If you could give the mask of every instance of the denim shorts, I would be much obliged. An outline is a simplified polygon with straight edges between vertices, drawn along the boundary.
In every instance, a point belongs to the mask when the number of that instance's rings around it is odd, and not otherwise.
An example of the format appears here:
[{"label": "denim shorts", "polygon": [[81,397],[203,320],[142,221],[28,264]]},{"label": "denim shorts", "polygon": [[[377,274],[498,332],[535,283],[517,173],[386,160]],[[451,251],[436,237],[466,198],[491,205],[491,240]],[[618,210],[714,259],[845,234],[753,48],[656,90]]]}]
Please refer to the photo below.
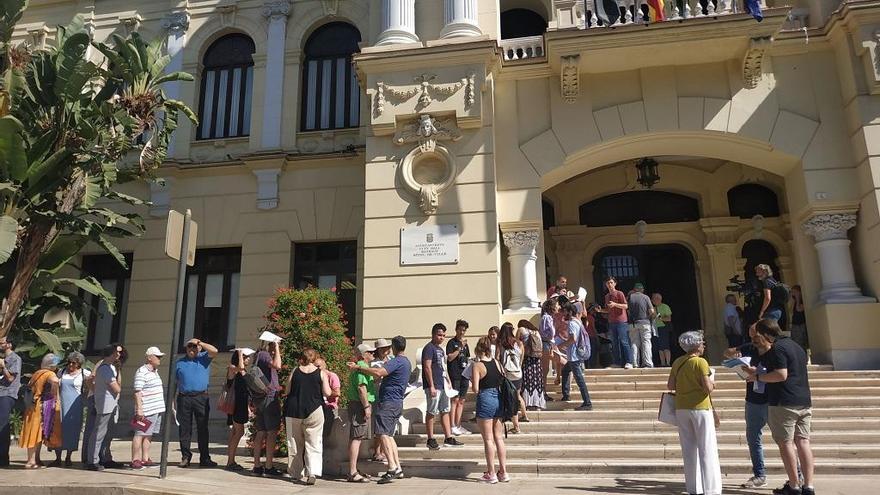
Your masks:
[{"label": "denim shorts", "polygon": [[398,421],[402,414],[403,406],[403,402],[389,402],[387,401],[374,404],[374,416],[375,428],[374,433],[377,435],[393,436],[395,432]]},{"label": "denim shorts", "polygon": [[432,397],[430,389],[424,389],[427,403],[426,413],[430,415],[435,416],[450,412],[450,400],[445,389],[437,389],[437,395]]},{"label": "denim shorts", "polygon": [[488,389],[481,389],[477,397],[476,408],[476,417],[479,419],[489,419],[498,418],[500,414],[499,389],[497,388],[490,388]]}]

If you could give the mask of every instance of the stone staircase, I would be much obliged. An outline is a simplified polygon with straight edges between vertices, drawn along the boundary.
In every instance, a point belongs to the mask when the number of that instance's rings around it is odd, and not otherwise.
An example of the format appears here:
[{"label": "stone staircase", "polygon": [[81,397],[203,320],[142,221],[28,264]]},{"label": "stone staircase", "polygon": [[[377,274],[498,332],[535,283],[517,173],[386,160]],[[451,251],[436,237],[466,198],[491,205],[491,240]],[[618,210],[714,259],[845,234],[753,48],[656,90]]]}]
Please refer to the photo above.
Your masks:
[{"label": "stone staircase", "polygon": [[[574,411],[580,397],[575,386],[572,391],[573,402],[560,403],[560,386],[550,386],[550,395],[558,400],[548,403],[548,410],[530,413],[531,423],[521,423],[522,434],[507,437],[508,466],[511,472],[519,475],[555,477],[594,475],[604,477],[641,475],[660,476],[681,476],[681,453],[676,429],[656,421],[660,395],[666,389],[667,368],[634,370],[608,369],[586,371],[586,378],[594,407],[590,412]],[[833,371],[830,366],[810,366],[810,377],[814,406],[812,444],[817,463],[816,475],[876,473],[880,463],[880,371]],[[478,433],[459,438],[466,446],[429,451],[425,446],[424,424],[416,424],[412,434],[397,437],[402,463],[408,475],[435,478],[477,477],[485,469],[482,442]],[[723,475],[745,480],[751,472],[743,418],[744,384],[732,371],[717,367],[717,388],[712,398],[723,419],[718,439]],[[770,475],[781,478],[782,466],[777,449],[765,428],[765,454]],[[469,400],[464,417],[471,417],[474,404]],[[467,428],[477,432],[477,423],[464,423]],[[436,434],[443,435],[438,425]]]}]

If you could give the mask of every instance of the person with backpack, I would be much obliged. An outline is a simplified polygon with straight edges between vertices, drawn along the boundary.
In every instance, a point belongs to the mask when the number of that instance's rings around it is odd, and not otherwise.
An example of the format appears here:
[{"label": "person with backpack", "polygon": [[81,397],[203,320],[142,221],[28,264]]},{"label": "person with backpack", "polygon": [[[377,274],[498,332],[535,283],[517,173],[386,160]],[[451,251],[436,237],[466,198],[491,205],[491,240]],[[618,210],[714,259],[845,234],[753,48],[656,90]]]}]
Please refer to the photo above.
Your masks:
[{"label": "person with backpack", "polygon": [[[525,414],[525,404],[520,392],[522,388],[523,375],[523,371],[522,367],[524,355],[524,346],[522,341],[518,338],[518,334],[511,323],[507,322],[501,326],[499,338],[498,358],[502,364],[505,377],[510,380],[516,390],[519,404],[519,412],[524,415],[524,422],[529,422],[528,418]],[[509,433],[516,434],[520,433],[519,423],[520,421],[519,413],[512,418],[513,426]]]},{"label": "person with backpack", "polygon": [[755,267],[755,273],[762,285],[762,290],[763,298],[760,312],[758,316],[759,319],[767,318],[780,322],[784,322],[784,315],[786,306],[790,297],[790,290],[786,285],[779,282],[773,277],[773,272],[770,266],[766,264],[760,264]]},{"label": "person with backpack", "polygon": [[[274,442],[281,424],[281,402],[278,393],[282,390],[279,384],[278,371],[282,366],[281,354],[278,341],[261,341],[261,349],[256,355],[253,373],[259,372],[262,377],[261,382],[266,385],[264,394],[261,389],[255,394],[251,393],[251,400],[255,414],[253,423],[255,430],[253,453],[254,465],[252,470],[253,474],[259,476],[280,477],[283,473],[274,466]],[[263,444],[265,444],[265,463],[261,464]]]},{"label": "person with backpack", "polygon": [[[476,408],[476,416],[483,442],[487,468],[479,481],[492,484],[511,481],[507,470],[503,426],[505,411],[502,410],[502,385],[506,382],[501,365],[492,355],[489,338],[481,337],[475,348],[476,361],[473,368],[472,379],[472,391],[477,395]],[[497,472],[495,466],[496,456],[499,464]]]},{"label": "person with backpack", "polygon": [[523,377],[521,393],[523,397],[525,408],[524,414],[529,410],[545,409],[546,405],[544,383],[541,364],[543,353],[543,346],[540,332],[530,321],[522,319],[518,323],[518,328],[525,342],[524,349],[524,358],[522,366],[523,372]]},{"label": "person with backpack", "polygon": [[582,403],[576,410],[583,411],[592,411],[592,405],[589,393],[583,374],[583,362],[589,359],[591,352],[589,336],[579,317],[579,310],[572,304],[566,304],[562,310],[565,315],[565,320],[568,326],[568,338],[564,341],[558,341],[557,345],[560,350],[564,351],[567,361],[562,370],[562,401],[570,400],[569,396],[571,375],[573,374],[582,398]]}]

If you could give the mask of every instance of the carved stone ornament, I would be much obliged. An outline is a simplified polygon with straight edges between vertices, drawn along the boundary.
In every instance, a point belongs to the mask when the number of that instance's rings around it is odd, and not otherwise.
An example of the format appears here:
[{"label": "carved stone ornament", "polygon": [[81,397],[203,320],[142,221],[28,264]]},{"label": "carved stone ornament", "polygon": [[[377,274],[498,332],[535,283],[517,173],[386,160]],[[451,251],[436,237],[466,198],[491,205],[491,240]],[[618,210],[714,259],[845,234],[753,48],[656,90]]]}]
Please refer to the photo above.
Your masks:
[{"label": "carved stone ornament", "polygon": [[762,239],[765,223],[765,217],[759,214],[755,214],[751,219],[753,231],[753,238],[758,239]]},{"label": "carved stone ornament", "polygon": [[394,134],[394,142],[399,145],[404,143],[415,142],[419,142],[419,148],[424,152],[430,152],[435,150],[437,140],[447,140],[458,141],[462,136],[454,117],[436,118],[427,113],[419,115],[418,119],[402,126],[403,127]]},{"label": "carved stone ornament", "polygon": [[323,7],[325,15],[332,16],[336,16],[338,12],[339,4],[339,0],[322,0]]},{"label": "carved stone ornament", "polygon": [[264,3],[262,11],[263,16],[266,17],[271,21],[275,21],[288,18],[290,11],[290,4],[288,0],[277,0]]},{"label": "carved stone ornament", "polygon": [[560,75],[562,97],[565,102],[571,104],[575,102],[579,95],[579,69],[580,55],[574,55],[570,56],[565,56],[561,57],[561,77]]},{"label": "carved stone ornament", "polygon": [[540,232],[537,230],[523,230],[521,231],[512,231],[502,232],[502,238],[505,245],[509,250],[526,251],[535,249],[538,244]]},{"label": "carved stone ornament", "polygon": [[40,50],[46,48],[46,41],[49,35],[50,31],[48,27],[44,26],[40,26],[40,27],[28,30],[28,41],[31,47],[35,50]]},{"label": "carved stone ornament", "polygon": [[637,241],[639,244],[643,242],[647,233],[647,229],[648,225],[647,222],[643,220],[640,220],[636,222],[635,226]]},{"label": "carved stone ornament", "polygon": [[237,4],[231,3],[217,5],[216,10],[220,15],[220,20],[221,26],[226,27],[233,27],[235,24],[235,18],[238,8]]},{"label": "carved stone ornament", "polygon": [[422,110],[436,100],[443,101],[465,87],[465,109],[469,109],[475,102],[475,74],[471,74],[454,83],[436,84],[432,82],[437,76],[433,74],[424,73],[412,79],[416,86],[402,87],[397,87],[386,84],[382,81],[378,81],[374,101],[374,114],[379,117],[384,111],[386,98],[394,100],[399,104],[419,95],[416,110]]},{"label": "carved stone ornament", "polygon": [[847,239],[847,231],[856,226],[857,222],[855,213],[834,213],[832,214],[819,214],[810,218],[803,223],[802,228],[805,233],[814,237],[817,242],[822,241],[836,239]]},{"label": "carved stone ornament", "polygon": [[773,40],[773,37],[763,37],[759,38],[751,38],[750,45],[745,55],[743,62],[743,77],[744,87],[748,89],[752,89],[756,88],[762,77],[762,65],[765,52]]},{"label": "carved stone ornament", "polygon": [[190,17],[188,12],[184,11],[177,12],[174,12],[165,17],[162,22],[162,27],[172,33],[184,33],[188,30],[190,23]]}]

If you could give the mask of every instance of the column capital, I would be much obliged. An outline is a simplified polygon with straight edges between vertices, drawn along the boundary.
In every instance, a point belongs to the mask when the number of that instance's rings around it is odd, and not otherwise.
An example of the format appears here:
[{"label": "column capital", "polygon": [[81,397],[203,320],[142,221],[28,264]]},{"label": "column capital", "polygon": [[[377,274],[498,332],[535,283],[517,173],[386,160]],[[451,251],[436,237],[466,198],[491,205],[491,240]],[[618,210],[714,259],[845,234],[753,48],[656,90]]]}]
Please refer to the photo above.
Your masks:
[{"label": "column capital", "polygon": [[539,239],[540,232],[536,230],[524,230],[520,231],[511,231],[503,232],[502,235],[503,241],[506,247],[511,250],[534,250],[537,246]]},{"label": "column capital", "polygon": [[190,24],[190,14],[186,11],[180,11],[176,12],[173,12],[167,15],[163,20],[161,26],[172,34],[182,34],[187,32]]},{"label": "column capital", "polygon": [[266,17],[271,21],[286,20],[290,13],[290,4],[288,0],[274,0],[263,3],[262,15]]},{"label": "column capital", "polygon": [[857,217],[855,213],[819,213],[809,218],[802,223],[802,228],[805,233],[815,238],[816,242],[836,239],[847,239],[847,231],[857,225]]}]

